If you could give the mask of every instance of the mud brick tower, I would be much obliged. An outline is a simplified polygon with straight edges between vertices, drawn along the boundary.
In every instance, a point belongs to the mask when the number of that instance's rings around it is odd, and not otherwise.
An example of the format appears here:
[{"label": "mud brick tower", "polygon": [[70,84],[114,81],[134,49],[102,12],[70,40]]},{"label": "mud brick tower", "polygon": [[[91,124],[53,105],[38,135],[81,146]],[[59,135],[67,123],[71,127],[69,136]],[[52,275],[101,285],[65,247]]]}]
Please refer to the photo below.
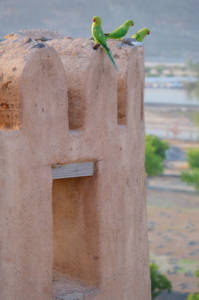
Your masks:
[{"label": "mud brick tower", "polygon": [[92,41],[84,39],[61,38],[50,32],[31,31],[8,36],[6,40],[0,43],[0,236],[0,300],[150,300],[150,291],[145,192],[144,149],[144,123],[143,100],[144,78],[143,48],[126,46],[118,49],[118,41],[109,44],[120,71],[116,72],[104,51],[99,48],[96,52],[92,48]]}]

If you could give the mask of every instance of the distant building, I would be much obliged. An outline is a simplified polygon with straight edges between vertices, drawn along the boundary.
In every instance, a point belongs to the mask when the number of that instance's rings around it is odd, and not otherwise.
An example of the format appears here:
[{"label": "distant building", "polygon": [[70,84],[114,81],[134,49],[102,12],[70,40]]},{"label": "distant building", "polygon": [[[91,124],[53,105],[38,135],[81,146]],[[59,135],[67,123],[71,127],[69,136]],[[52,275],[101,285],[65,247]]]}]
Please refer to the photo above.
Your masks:
[{"label": "distant building", "polygon": [[183,89],[184,87],[184,83],[193,83],[197,81],[198,80],[194,77],[146,77],[145,80],[145,87],[148,88],[159,88],[178,89]]}]

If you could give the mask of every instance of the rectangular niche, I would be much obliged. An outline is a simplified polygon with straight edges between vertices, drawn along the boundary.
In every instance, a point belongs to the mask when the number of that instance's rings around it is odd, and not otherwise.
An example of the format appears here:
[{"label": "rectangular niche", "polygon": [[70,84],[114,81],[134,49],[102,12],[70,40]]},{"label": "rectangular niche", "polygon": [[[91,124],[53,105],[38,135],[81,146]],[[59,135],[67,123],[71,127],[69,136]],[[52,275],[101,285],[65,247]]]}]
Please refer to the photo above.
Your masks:
[{"label": "rectangular niche", "polygon": [[97,210],[96,191],[97,187],[96,180],[96,175],[92,176],[78,177],[58,179],[54,179],[52,192],[53,196],[53,252],[53,266],[54,282],[53,282],[54,295],[58,296],[64,292],[67,296],[71,291],[84,293],[85,286],[95,289],[99,283],[99,242],[98,238],[99,234]]}]

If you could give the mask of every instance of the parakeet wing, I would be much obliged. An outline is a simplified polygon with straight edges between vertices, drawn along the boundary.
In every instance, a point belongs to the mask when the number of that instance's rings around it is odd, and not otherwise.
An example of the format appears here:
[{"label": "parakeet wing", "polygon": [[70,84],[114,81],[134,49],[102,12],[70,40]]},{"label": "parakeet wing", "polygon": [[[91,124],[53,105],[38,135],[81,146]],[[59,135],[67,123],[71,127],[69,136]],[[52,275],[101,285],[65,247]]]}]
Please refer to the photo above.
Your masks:
[{"label": "parakeet wing", "polygon": [[120,38],[126,34],[127,32],[127,30],[125,26],[121,26],[119,27],[112,32],[107,35],[107,37],[116,38]]},{"label": "parakeet wing", "polygon": [[137,34],[132,35],[132,38],[137,39],[135,40],[140,41],[140,37],[141,38],[139,33],[135,33]]},{"label": "parakeet wing", "polygon": [[101,44],[101,45],[105,47],[106,45],[106,39],[103,32],[101,27],[96,25],[93,29],[93,36],[96,42]]}]

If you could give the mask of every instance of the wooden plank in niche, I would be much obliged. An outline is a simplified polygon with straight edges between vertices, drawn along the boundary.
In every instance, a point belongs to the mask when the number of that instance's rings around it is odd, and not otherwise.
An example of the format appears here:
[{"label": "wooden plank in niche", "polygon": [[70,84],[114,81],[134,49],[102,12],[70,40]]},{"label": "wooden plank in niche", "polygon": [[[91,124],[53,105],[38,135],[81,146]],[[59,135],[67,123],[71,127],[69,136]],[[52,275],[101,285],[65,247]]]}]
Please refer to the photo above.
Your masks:
[{"label": "wooden plank in niche", "polygon": [[83,295],[79,293],[74,292],[74,293],[69,294],[65,296],[62,297],[64,298],[60,298],[58,299],[69,300],[83,300]]},{"label": "wooden plank in niche", "polygon": [[80,163],[76,163],[61,165],[57,165],[52,168],[52,177],[53,179],[72,178],[76,177],[93,176],[94,174],[94,162],[84,162]]}]

